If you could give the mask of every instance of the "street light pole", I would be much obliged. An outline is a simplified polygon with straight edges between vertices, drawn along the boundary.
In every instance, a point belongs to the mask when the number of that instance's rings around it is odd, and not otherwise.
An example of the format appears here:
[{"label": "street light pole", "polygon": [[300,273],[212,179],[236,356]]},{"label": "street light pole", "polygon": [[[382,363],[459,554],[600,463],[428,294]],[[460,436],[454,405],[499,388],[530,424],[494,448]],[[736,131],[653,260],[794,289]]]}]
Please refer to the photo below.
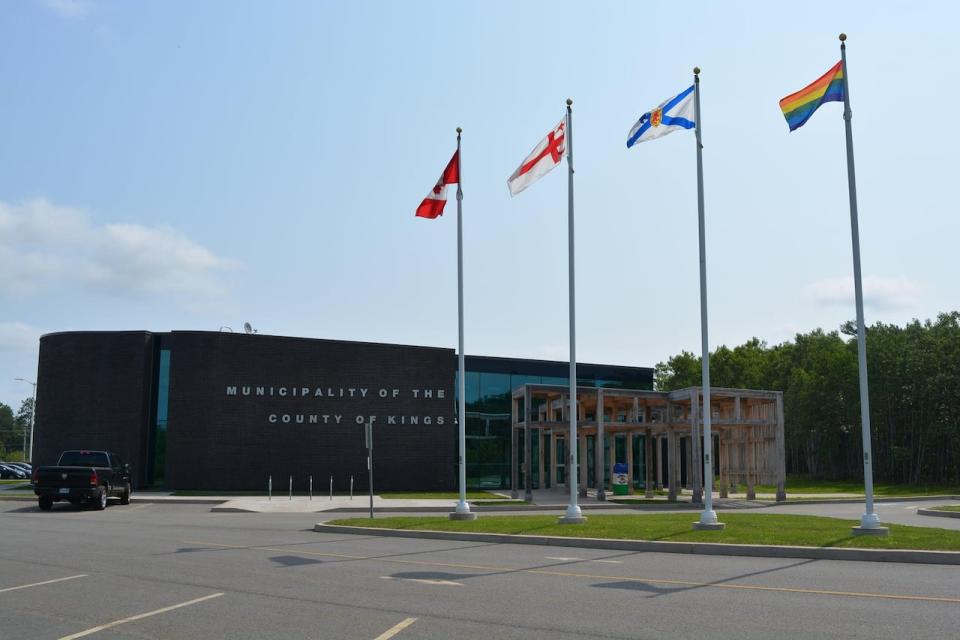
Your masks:
[{"label": "street light pole", "polygon": [[17,378],[14,380],[24,382],[33,385],[33,397],[31,411],[30,434],[29,463],[32,464],[33,460],[34,427],[35,423],[37,388],[37,384],[38,383],[21,378]]}]

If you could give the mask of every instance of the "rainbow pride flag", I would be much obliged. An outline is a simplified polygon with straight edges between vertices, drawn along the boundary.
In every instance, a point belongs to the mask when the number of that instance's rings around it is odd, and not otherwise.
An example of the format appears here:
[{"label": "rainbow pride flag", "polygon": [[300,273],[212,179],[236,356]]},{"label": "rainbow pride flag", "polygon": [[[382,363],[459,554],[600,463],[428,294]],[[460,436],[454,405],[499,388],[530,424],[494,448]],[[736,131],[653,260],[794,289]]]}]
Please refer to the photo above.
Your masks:
[{"label": "rainbow pride flag", "polygon": [[841,60],[822,76],[806,87],[780,100],[780,107],[791,131],[803,126],[815,111],[825,102],[844,101],[843,69]]}]

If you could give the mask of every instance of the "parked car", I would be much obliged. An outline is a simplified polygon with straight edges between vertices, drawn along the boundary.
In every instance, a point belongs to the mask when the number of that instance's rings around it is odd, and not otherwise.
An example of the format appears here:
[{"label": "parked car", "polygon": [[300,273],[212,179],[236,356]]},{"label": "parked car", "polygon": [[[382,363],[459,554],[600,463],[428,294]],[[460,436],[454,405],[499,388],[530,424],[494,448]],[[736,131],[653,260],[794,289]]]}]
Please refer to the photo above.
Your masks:
[{"label": "parked car", "polygon": [[99,510],[105,509],[109,498],[119,498],[122,504],[129,504],[131,495],[130,466],[126,464],[114,453],[106,451],[72,450],[62,452],[57,466],[42,466],[34,468],[32,479],[40,510],[49,511],[54,502],[66,500],[75,505],[89,503]]},{"label": "parked car", "polygon": [[32,467],[29,463],[19,462],[6,462],[2,464],[9,466],[13,466],[22,470],[26,472],[29,476],[32,472]]},{"label": "parked car", "polygon": [[22,469],[5,463],[0,463],[0,479],[26,479],[30,476]]}]

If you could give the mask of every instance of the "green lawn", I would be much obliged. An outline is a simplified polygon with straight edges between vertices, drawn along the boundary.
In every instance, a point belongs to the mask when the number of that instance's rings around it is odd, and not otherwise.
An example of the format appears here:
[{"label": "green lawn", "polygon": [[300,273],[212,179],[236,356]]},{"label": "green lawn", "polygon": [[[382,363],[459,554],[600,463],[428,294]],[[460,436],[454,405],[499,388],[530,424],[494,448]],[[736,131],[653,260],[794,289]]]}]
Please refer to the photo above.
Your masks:
[{"label": "green lawn", "polygon": [[696,514],[679,514],[605,515],[589,515],[584,525],[561,525],[553,515],[507,516],[483,516],[474,521],[452,521],[445,517],[426,517],[358,518],[334,520],[329,524],[398,529],[496,533],[619,539],[805,546],[810,547],[842,547],[960,551],[960,531],[889,524],[890,535],[886,537],[851,536],[851,528],[859,522],[824,517],[770,514],[723,513],[721,519],[727,525],[724,531],[694,531],[691,526]]},{"label": "green lawn", "polygon": [[935,510],[942,511],[960,512],[960,505],[941,505],[931,508]]},{"label": "green lawn", "polygon": [[[864,495],[864,487],[862,481],[851,481],[841,480],[837,481],[816,479],[804,476],[788,476],[786,482],[786,491],[789,499],[791,493],[811,494],[834,493],[850,493]],[[880,497],[916,496],[927,495],[960,495],[960,486],[952,485],[914,485],[904,484],[874,483],[874,495]],[[755,490],[759,493],[776,493],[776,487],[771,485],[756,485]],[[738,492],[746,492],[746,486],[741,484],[738,488]]]}]

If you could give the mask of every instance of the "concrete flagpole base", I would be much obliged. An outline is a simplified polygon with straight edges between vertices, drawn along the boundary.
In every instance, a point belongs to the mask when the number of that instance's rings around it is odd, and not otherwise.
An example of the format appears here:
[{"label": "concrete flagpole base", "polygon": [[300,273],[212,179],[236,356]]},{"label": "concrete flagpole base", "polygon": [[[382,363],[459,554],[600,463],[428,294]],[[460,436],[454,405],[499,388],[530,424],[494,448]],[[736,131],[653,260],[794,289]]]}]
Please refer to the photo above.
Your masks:
[{"label": "concrete flagpole base", "polygon": [[564,516],[560,517],[558,521],[559,524],[584,524],[588,519],[584,516],[578,504],[570,504],[567,509]]},{"label": "concrete flagpole base", "polygon": [[725,528],[725,524],[718,521],[716,512],[709,508],[705,508],[701,515],[700,520],[692,524],[694,530],[705,530],[710,531],[721,530]]},{"label": "concrete flagpole base", "polygon": [[865,513],[861,518],[860,526],[852,527],[852,534],[855,536],[867,535],[883,537],[889,535],[889,528],[881,526],[879,516],[875,513],[870,513]]},{"label": "concrete flagpole base", "polygon": [[459,501],[455,511],[449,514],[449,519],[460,521],[474,520],[478,517],[476,513],[470,511],[469,504],[464,501]]}]

